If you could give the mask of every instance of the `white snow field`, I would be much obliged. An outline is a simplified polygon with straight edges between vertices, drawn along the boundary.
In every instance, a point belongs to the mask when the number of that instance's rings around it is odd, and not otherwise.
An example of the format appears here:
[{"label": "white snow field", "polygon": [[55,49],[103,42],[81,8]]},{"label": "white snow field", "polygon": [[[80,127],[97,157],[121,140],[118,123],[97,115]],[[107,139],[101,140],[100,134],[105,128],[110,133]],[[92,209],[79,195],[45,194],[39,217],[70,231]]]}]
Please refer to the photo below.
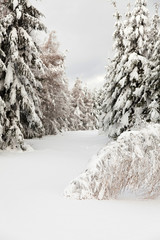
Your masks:
[{"label": "white snow field", "polygon": [[30,152],[0,152],[0,240],[160,240],[160,201],[156,200],[144,201],[99,201],[95,200],[85,201],[71,200],[63,198],[63,191],[70,181],[80,174],[84,170],[90,159],[97,151],[107,143],[106,137],[102,135],[98,135],[98,131],[89,131],[83,132],[69,132],[62,135],[46,137],[42,139],[30,140],[28,141],[35,150]]}]

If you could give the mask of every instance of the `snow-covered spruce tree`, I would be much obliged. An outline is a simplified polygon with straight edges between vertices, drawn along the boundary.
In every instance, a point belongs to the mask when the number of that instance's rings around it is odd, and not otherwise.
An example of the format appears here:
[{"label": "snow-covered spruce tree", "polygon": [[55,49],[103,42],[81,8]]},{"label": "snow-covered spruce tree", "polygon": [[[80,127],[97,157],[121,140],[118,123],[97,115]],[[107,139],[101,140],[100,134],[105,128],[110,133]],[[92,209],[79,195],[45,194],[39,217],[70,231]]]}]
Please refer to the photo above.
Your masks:
[{"label": "snow-covered spruce tree", "polygon": [[71,112],[72,126],[72,130],[85,130],[84,121],[85,117],[85,113],[84,96],[84,90],[82,85],[82,81],[78,78],[77,78],[75,83],[71,92],[71,106],[72,104]]},{"label": "snow-covered spruce tree", "polygon": [[158,6],[156,4],[156,12],[152,21],[152,23],[150,33],[150,44],[148,47],[149,51],[149,55],[148,56],[150,60],[150,71],[147,77],[146,78],[146,82],[147,102],[147,109],[145,113],[146,121],[151,122],[160,123],[160,80],[159,82],[160,74],[160,31],[159,26],[160,22],[160,18],[158,14],[158,10],[159,10]]},{"label": "snow-covered spruce tree", "polygon": [[98,128],[98,129],[102,130],[102,124],[103,124],[102,120],[104,116],[104,113],[102,109],[104,98],[104,90],[105,89],[101,88],[97,91],[96,98],[96,106],[97,104],[96,108],[97,110],[97,114],[98,126],[97,124]]},{"label": "snow-covered spruce tree", "polygon": [[71,121],[71,130],[91,130],[96,128],[96,123],[97,123],[95,111],[94,106],[94,96],[92,92],[86,87],[83,86],[82,82],[78,77],[71,92],[71,113],[70,117]]},{"label": "snow-covered spruce tree", "polygon": [[35,78],[34,73],[37,71],[43,71],[43,67],[36,44],[31,36],[32,30],[44,30],[45,28],[43,24],[39,20],[41,13],[30,4],[28,0],[9,0],[4,3],[9,12],[0,22],[1,43],[1,59],[5,65],[6,71],[1,76],[0,95],[5,104],[5,114],[7,118],[4,134],[2,137],[4,142],[3,148],[9,147],[14,148],[20,148],[24,149],[23,137],[41,137],[44,131],[41,119],[40,103],[37,91],[41,86],[40,82]]},{"label": "snow-covered spruce tree", "polygon": [[[3,149],[4,147],[4,137],[6,132],[5,132],[7,121],[6,113],[5,111],[6,105],[4,101],[2,99],[0,95],[0,149]],[[5,58],[5,54],[2,49],[2,44],[4,29],[3,30],[1,23],[0,26],[0,80],[4,79],[6,72]],[[0,1],[0,16],[1,18],[4,17],[4,4],[3,6],[2,1]],[[2,82],[1,83],[2,85]]]},{"label": "snow-covered spruce tree", "polygon": [[84,124],[85,130],[89,130],[96,129],[97,127],[97,116],[96,112],[97,110],[96,105],[96,101],[97,99],[95,97],[94,92],[90,91],[86,86],[84,89],[84,99],[85,113],[84,111],[85,116],[83,126]]},{"label": "snow-covered spruce tree", "polygon": [[99,101],[101,100],[100,95],[100,94],[99,90],[94,89],[93,93],[92,91],[93,106],[93,126],[95,129],[99,129],[99,121],[101,110],[101,105]]},{"label": "snow-covered spruce tree", "polygon": [[[103,124],[103,129],[108,132],[108,135],[112,137],[116,137],[120,135],[124,130],[130,129],[136,124],[140,124],[144,117],[144,113],[146,112],[147,106],[146,107],[147,94],[145,90],[145,79],[149,72],[149,62],[147,56],[147,47],[149,27],[149,20],[146,0],[136,0],[135,6],[132,12],[127,15],[127,24],[125,23],[123,24],[124,28],[123,33],[123,44],[125,49],[115,70],[116,72],[114,78],[107,77],[107,86],[105,91],[106,97],[103,103],[103,108],[104,116],[102,120]],[[108,100],[108,95],[111,99],[111,101]],[[110,88],[110,84],[112,87],[112,93]]]},{"label": "snow-covered spruce tree", "polygon": [[147,44],[148,54],[148,58],[152,60],[152,56],[154,49],[155,45],[157,42],[159,37],[158,35],[160,23],[159,9],[159,5],[157,4],[155,4],[155,13],[152,19],[151,18],[151,22],[149,32],[148,40]]},{"label": "snow-covered spruce tree", "polygon": [[124,54],[124,46],[123,39],[124,35],[123,30],[122,17],[118,11],[116,5],[117,4],[113,1],[112,3],[116,10],[116,12],[114,16],[116,18],[115,29],[113,36],[114,43],[113,48],[115,52],[115,54],[113,58],[110,62],[107,67],[107,73],[105,78],[106,82],[103,87],[103,88],[99,93],[99,101],[101,106],[100,113],[101,111],[100,118],[100,126],[104,131],[108,131],[109,126],[112,124],[113,118],[113,114],[112,109],[117,98],[117,96],[119,92],[119,85],[117,77],[121,72],[121,68],[120,64],[119,64]]},{"label": "snow-covered spruce tree", "polygon": [[64,65],[64,61],[65,57],[59,50],[59,45],[56,40],[55,33],[51,32],[47,40],[42,47],[42,53],[41,58],[46,68],[44,79],[42,82],[43,88],[40,96],[42,100],[43,123],[45,128],[45,134],[48,135],[55,134],[63,130],[67,130],[69,127],[70,105],[70,94],[68,89],[68,85],[65,73]]},{"label": "snow-covered spruce tree", "polygon": [[5,104],[1,97],[0,98],[0,149],[4,149],[4,137],[6,133],[5,131],[7,123],[8,123],[5,110],[6,105]]}]

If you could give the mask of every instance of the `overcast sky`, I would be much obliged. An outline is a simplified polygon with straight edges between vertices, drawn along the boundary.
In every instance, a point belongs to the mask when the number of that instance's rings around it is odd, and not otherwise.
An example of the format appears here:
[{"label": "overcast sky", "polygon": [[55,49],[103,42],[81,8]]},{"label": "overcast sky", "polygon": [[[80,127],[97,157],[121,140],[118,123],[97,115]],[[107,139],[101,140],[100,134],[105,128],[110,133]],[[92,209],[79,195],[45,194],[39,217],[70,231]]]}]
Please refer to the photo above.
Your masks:
[{"label": "overcast sky", "polygon": [[[105,67],[107,63],[107,59],[112,55],[112,36],[114,29],[114,17],[113,19],[114,10],[109,0],[39,0],[36,2],[33,0],[32,1],[45,16],[44,21],[49,30],[55,30],[57,34],[57,38],[60,43],[60,48],[64,53],[67,49],[66,58],[66,73],[71,85],[77,77],[81,78],[90,87],[95,87],[101,84],[105,75]],[[128,0],[118,0],[118,8],[122,13],[125,12]],[[153,11],[154,0],[149,0],[149,10]],[[130,1],[134,3],[133,0]]]}]

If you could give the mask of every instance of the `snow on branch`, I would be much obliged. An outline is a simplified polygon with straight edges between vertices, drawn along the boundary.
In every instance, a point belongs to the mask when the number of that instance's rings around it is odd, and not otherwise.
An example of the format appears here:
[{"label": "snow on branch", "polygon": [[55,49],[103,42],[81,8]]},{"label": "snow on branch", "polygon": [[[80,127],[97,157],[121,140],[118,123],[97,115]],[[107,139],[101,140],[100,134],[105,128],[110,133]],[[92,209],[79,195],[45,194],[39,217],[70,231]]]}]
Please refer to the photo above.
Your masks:
[{"label": "snow on branch", "polygon": [[11,24],[12,26],[12,24],[14,20],[14,16],[15,18],[14,13],[11,13],[9,14],[3,18],[0,22],[1,23],[3,27],[7,29]]},{"label": "snow on branch", "polygon": [[19,54],[18,51],[18,38],[17,31],[15,27],[13,27],[11,32],[10,33],[9,37],[10,43],[10,51],[11,57],[13,61],[13,62],[18,59]]},{"label": "snow on branch", "polygon": [[115,199],[128,193],[132,193],[134,197],[143,198],[154,198],[160,195],[160,124],[151,124],[140,130],[134,130],[125,132],[118,137],[117,141],[111,142],[105,147],[93,158],[88,167],[80,176],[70,183],[70,184],[66,189],[64,194],[67,197],[78,199],[97,199],[101,200],[108,199]]},{"label": "snow on branch", "polygon": [[23,21],[25,22],[26,26],[30,27],[31,25],[32,29],[37,30],[43,31],[42,30],[46,31],[46,28],[44,24],[39,21],[40,20],[36,18],[26,13],[27,14],[23,14]]},{"label": "snow on branch", "polygon": [[5,71],[6,71],[6,67],[2,60],[0,58],[0,72]]},{"label": "snow on branch", "polygon": [[28,66],[24,61],[22,57],[19,57],[17,61],[17,68],[18,70],[21,75],[27,77],[33,85],[35,88],[37,85],[37,83],[34,76],[32,72]]}]

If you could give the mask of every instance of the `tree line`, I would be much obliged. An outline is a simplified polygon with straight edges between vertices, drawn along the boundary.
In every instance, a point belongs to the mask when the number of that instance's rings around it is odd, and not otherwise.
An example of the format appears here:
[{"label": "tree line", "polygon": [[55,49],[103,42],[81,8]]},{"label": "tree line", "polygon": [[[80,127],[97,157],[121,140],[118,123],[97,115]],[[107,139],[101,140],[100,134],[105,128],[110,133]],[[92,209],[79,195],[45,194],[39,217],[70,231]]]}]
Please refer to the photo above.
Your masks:
[{"label": "tree line", "polygon": [[51,32],[42,47],[35,40],[36,31],[46,31],[46,28],[40,19],[43,15],[35,7],[30,4],[28,0],[1,0],[0,5],[1,14],[0,23],[0,109],[0,149],[15,148],[26,149],[24,139],[30,138],[41,137],[45,135],[54,134],[66,130],[83,130],[92,129],[97,127],[97,119],[94,101],[94,94],[82,85],[81,81],[77,79],[72,90],[69,89],[64,65],[65,57],[59,50],[59,45],[56,40],[55,33]]},{"label": "tree line", "polygon": [[113,36],[115,55],[108,65],[107,70],[106,81],[101,96],[101,119],[100,121],[101,127],[110,137],[117,138],[123,131],[130,130],[134,127],[139,127],[143,124],[151,122],[154,123],[160,123],[160,27],[159,7],[156,3],[155,8],[155,13],[153,17],[150,16],[147,6],[147,0],[136,0],[133,10],[129,4],[128,9],[123,19],[117,8],[115,0],[112,2],[116,10],[115,16],[116,20],[115,27],[115,31]]},{"label": "tree line", "polygon": [[129,5],[126,13],[123,18],[117,8],[115,1],[112,1],[115,10],[115,31],[113,37],[114,56],[110,61],[107,67],[107,73],[105,79],[105,83],[98,93],[96,91],[92,92],[82,85],[81,79],[77,79],[71,91],[68,86],[68,80],[64,68],[65,58],[64,54],[59,51],[59,46],[54,32],[50,33],[45,43],[41,46],[35,40],[36,31],[46,31],[46,28],[40,19],[43,15],[33,6],[26,0],[0,0],[0,12],[1,16],[0,25],[0,133],[0,149],[5,149],[8,147],[25,149],[24,139],[29,138],[40,137],[50,134],[56,134],[59,132],[69,130],[87,130],[99,127],[106,132],[109,137],[116,138],[124,131],[139,127],[147,122],[160,123],[160,26],[159,7],[156,5],[154,17],[150,16],[146,0],[136,0],[133,8]]}]

